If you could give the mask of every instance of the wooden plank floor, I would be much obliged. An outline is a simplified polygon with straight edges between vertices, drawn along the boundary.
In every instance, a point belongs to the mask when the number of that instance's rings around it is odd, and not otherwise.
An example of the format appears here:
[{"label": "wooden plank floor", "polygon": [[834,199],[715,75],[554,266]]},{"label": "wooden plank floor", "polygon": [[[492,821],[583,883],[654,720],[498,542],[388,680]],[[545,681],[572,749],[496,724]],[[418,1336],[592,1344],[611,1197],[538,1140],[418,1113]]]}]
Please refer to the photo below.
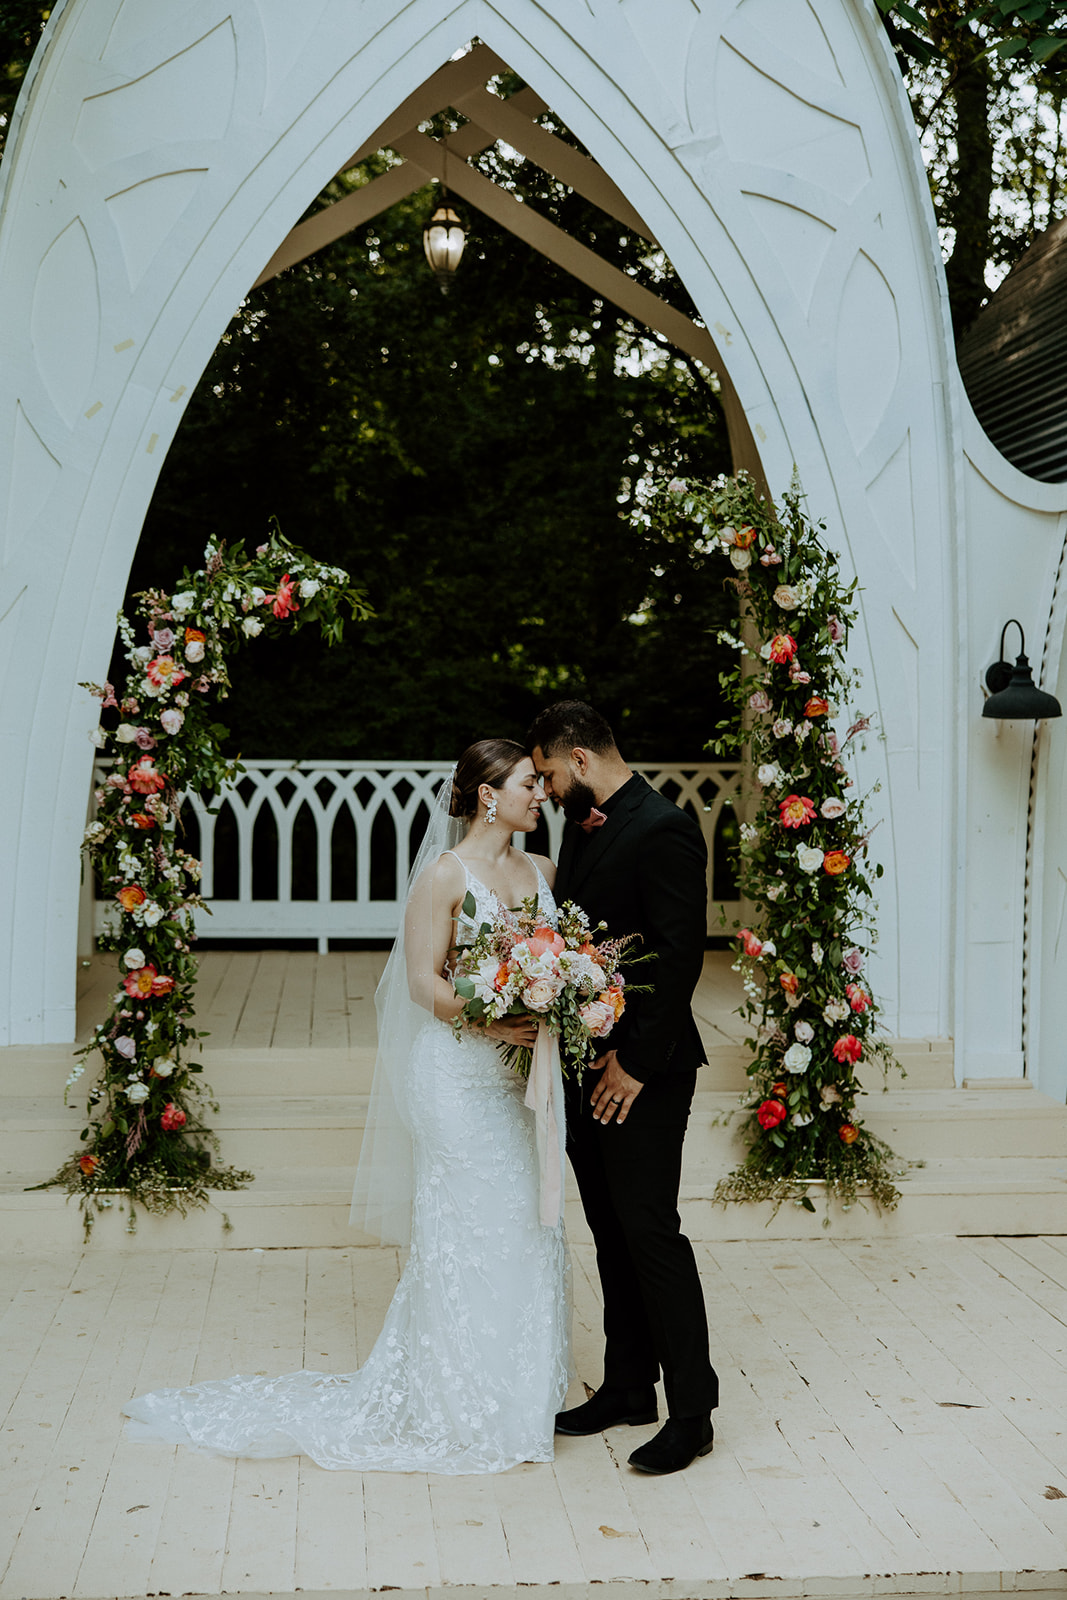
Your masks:
[{"label": "wooden plank floor", "polygon": [[[0,1256],[0,1413],[0,1600],[88,1600],[116,1596],[406,1591],[509,1595],[544,1587],[560,1600],[603,1594],[604,1582],[656,1597],[864,1595],[1067,1589],[1067,1239],[941,1239],[873,1243],[758,1241],[697,1247],[723,1390],[715,1453],[672,1479],[647,1479],[627,1468],[624,1457],[651,1428],[559,1441],[555,1461],[479,1478],[323,1472],[305,1460],[236,1463],[122,1439],[119,1405],[147,1388],[246,1371],[349,1370],[367,1357],[399,1272],[397,1252],[347,1249]],[[599,1300],[591,1251],[575,1249],[575,1339],[579,1379],[599,1382]]]},{"label": "wooden plank floor", "polygon": [[[287,1049],[374,1046],[376,1031],[373,995],[388,956],[386,951],[333,952],[323,955],[289,950],[208,951],[201,956],[197,992],[197,1026],[210,1034],[209,1049]],[[740,999],[740,986],[727,952],[708,952],[693,1006],[707,1043],[734,1045],[744,1037],[744,1028],[733,1012]],[[78,1038],[84,1042],[104,1015],[119,978],[115,955],[96,955],[78,971]]]}]

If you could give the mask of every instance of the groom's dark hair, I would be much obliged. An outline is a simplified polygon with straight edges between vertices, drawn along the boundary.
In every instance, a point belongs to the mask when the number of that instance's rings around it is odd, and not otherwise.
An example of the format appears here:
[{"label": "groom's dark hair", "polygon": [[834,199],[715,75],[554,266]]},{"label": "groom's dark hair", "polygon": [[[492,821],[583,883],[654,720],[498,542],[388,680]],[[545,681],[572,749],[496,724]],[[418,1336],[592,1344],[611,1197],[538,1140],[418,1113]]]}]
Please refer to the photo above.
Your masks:
[{"label": "groom's dark hair", "polygon": [[537,715],[526,736],[526,747],[529,752],[539,746],[545,757],[553,757],[563,750],[582,748],[601,754],[609,754],[617,749],[612,729],[605,718],[587,703],[577,700],[563,700],[545,708]]}]

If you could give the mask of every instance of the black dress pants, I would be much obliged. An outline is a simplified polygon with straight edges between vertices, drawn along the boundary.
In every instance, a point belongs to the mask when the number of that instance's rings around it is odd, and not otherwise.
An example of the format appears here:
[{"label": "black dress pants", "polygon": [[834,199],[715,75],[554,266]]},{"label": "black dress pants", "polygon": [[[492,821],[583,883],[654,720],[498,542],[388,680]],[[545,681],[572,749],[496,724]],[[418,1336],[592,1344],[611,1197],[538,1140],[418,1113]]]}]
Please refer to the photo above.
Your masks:
[{"label": "black dress pants", "polygon": [[600,1073],[589,1070],[580,1083],[567,1079],[567,1148],[595,1245],[604,1298],[605,1362],[603,1384],[610,1388],[639,1388],[655,1384],[662,1370],[668,1413],[675,1417],[706,1415],[718,1404],[718,1379],[709,1359],[707,1322],[702,1289],[691,1243],[681,1231],[678,1207],[682,1146],[696,1081],[696,1071],[670,1073],[647,1080],[622,1125],[595,1121],[589,1100]]}]

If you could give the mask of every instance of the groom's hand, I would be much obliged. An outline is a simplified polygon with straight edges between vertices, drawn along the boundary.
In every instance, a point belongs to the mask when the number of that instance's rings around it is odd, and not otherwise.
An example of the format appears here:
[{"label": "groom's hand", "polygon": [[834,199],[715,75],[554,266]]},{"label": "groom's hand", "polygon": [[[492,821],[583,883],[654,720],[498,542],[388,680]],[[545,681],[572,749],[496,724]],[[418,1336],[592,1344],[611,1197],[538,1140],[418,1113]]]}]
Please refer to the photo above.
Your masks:
[{"label": "groom's hand", "polygon": [[526,1014],[521,1016],[505,1016],[488,1025],[485,1029],[486,1036],[510,1045],[532,1048],[537,1039],[538,1023]]},{"label": "groom's hand", "polygon": [[634,1100],[643,1087],[641,1082],[629,1076],[618,1061],[615,1050],[610,1050],[594,1062],[594,1069],[603,1068],[602,1072],[593,1089],[591,1100],[591,1106],[594,1119],[607,1124],[614,1116],[620,1126],[624,1122]]}]

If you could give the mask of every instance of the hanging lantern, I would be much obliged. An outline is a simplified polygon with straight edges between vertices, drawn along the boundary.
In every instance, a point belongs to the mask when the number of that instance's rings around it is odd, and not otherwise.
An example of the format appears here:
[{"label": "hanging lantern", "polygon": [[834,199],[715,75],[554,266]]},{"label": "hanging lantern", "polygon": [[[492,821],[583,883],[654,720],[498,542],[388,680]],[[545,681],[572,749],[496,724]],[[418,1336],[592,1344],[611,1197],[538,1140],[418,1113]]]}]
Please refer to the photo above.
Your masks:
[{"label": "hanging lantern", "polygon": [[453,276],[459,265],[466,243],[466,235],[461,219],[452,206],[446,194],[424,227],[423,242],[426,258],[437,279],[442,291],[446,293],[450,290]]}]

